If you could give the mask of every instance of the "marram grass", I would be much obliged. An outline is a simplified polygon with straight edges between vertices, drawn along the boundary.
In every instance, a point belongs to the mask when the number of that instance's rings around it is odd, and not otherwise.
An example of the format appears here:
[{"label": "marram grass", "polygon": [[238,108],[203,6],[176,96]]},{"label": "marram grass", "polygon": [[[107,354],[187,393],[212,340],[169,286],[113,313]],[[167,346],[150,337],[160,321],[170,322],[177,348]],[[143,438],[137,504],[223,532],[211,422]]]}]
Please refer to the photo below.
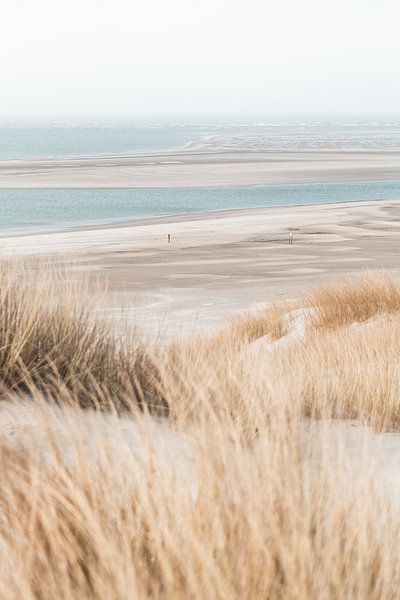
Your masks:
[{"label": "marram grass", "polygon": [[[317,462],[304,440],[304,424],[310,419],[355,419],[379,430],[400,430],[400,317],[399,286],[385,276],[370,277],[314,291],[295,306],[276,307],[228,324],[222,332],[151,349],[128,334],[118,337],[103,321],[93,318],[85,289],[75,290],[50,269],[34,282],[19,266],[0,272],[0,373],[2,402],[0,406],[0,559],[2,567],[0,598],[8,600],[178,599],[396,599],[400,588],[400,511],[382,492],[377,475],[346,461],[331,461],[322,435]],[[294,317],[306,308],[302,337],[289,337]],[[262,344],[251,345],[262,334]]]}]

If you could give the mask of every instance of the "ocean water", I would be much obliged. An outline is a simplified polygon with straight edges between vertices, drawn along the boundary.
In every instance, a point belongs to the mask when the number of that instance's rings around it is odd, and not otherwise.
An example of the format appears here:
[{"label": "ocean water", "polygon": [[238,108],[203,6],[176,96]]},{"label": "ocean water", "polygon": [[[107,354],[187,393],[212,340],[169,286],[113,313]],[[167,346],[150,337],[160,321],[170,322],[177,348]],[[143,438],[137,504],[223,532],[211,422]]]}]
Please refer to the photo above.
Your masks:
[{"label": "ocean water", "polygon": [[67,158],[85,156],[102,156],[147,153],[158,151],[170,151],[183,148],[190,143],[200,139],[201,135],[192,129],[178,126],[150,125],[106,125],[102,124],[64,125],[0,125],[0,160],[54,158]]},{"label": "ocean water", "polygon": [[86,224],[96,224],[159,216],[232,209],[264,207],[304,205],[350,201],[400,199],[400,180],[396,181],[378,181],[314,184],[302,184],[189,189],[94,189],[0,190],[0,234],[5,235],[15,233],[27,233],[33,230],[54,230]]},{"label": "ocean water", "polygon": [[262,150],[307,148],[311,149],[326,148],[375,148],[400,149],[400,122],[315,122],[203,123],[185,124],[173,123],[169,124],[143,123],[84,123],[68,124],[62,123],[0,124],[0,160],[51,158],[63,158],[85,156],[99,156],[141,154],[176,151],[204,152],[233,149]]},{"label": "ocean water", "polygon": [[[79,123],[0,123],[0,160],[59,158],[86,156],[101,156],[177,152],[194,153],[234,150],[289,150],[299,148],[363,149],[376,148],[400,151],[400,121],[382,122],[261,122],[249,123],[236,121],[212,123]],[[228,209],[380,199],[400,198],[400,181],[372,181],[341,183],[232,187],[209,189],[120,189],[100,190],[96,189],[0,190],[0,233],[4,235],[13,231],[24,232],[34,229],[56,229],[84,224],[118,221],[148,217]]]}]

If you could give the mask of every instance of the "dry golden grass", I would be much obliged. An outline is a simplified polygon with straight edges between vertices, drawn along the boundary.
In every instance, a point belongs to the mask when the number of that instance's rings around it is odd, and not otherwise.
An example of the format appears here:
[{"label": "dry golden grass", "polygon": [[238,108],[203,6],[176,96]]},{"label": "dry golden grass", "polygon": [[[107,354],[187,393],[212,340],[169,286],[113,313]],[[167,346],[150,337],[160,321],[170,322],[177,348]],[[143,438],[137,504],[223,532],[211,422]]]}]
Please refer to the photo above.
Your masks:
[{"label": "dry golden grass", "polygon": [[395,599],[400,585],[400,564],[398,558],[400,522],[398,513],[392,511],[371,480],[358,478],[355,468],[349,489],[349,473],[330,464],[311,469],[296,433],[298,424],[274,413],[271,422],[245,444],[235,427],[218,421],[187,430],[171,429],[171,435],[185,435],[180,462],[160,448],[160,432],[154,423],[139,419],[143,459],[139,460],[120,441],[117,455],[112,455],[110,438],[98,423],[97,437],[88,430],[102,460],[93,457],[77,438],[72,420],[67,431],[69,455],[76,450],[79,469],[57,441],[58,430],[54,436],[54,449],[43,462],[37,444],[31,443],[29,454],[16,453],[9,441],[3,443],[0,458],[1,485],[0,556],[2,567],[0,597],[7,599],[112,599],[133,598],[178,599],[233,598],[317,600],[321,598]]},{"label": "dry golden grass", "polygon": [[[211,406],[222,415],[227,413],[243,424],[245,430],[253,431],[263,419],[261,407],[267,404],[279,405],[282,397],[290,397],[293,406],[305,416],[336,418],[356,418],[371,425],[377,430],[400,429],[400,341],[400,287],[387,276],[379,275],[344,281],[342,285],[323,287],[308,295],[300,303],[275,308],[253,318],[245,315],[242,321],[238,319],[213,336],[198,337],[193,340],[174,342],[166,356],[157,360],[162,373],[163,393],[173,416],[197,417],[204,406]],[[284,337],[297,318],[305,319],[306,338],[294,339],[276,346],[266,343],[254,351],[249,342],[265,334],[272,340],[285,341]],[[261,405],[256,406],[252,398],[262,395]],[[247,391],[246,402],[243,402],[243,388]],[[300,311],[304,307],[304,315],[292,316]],[[229,399],[228,403],[221,403],[221,397]]]},{"label": "dry golden grass", "polygon": [[360,277],[353,279],[348,278],[334,284],[321,286],[315,290],[305,298],[305,305],[314,307],[315,313],[313,324],[316,328],[335,328],[351,324],[355,322],[361,323],[379,314],[386,314],[400,312],[400,286],[387,275],[380,275]]},{"label": "dry golden grass", "polygon": [[44,266],[33,281],[21,263],[10,266],[0,265],[0,393],[5,395],[17,392],[37,391],[60,402],[77,403],[83,406],[111,407],[121,408],[131,403],[139,405],[146,399],[149,407],[158,408],[152,390],[155,371],[147,354],[137,342],[131,338],[122,343],[114,335],[109,325],[91,315],[87,291],[84,287],[76,287],[67,282],[60,271]]},{"label": "dry golden grass", "polygon": [[169,347],[173,361],[183,357],[183,359],[189,358],[199,360],[210,359],[218,361],[220,357],[224,357],[229,350],[237,351],[240,347],[267,335],[272,341],[283,337],[287,332],[290,321],[289,313],[291,305],[287,303],[267,307],[261,311],[245,313],[232,317],[226,325],[218,331],[208,335],[199,335],[190,340],[186,338],[175,340]]},{"label": "dry golden grass", "polygon": [[[261,385],[264,389],[269,383],[254,376],[246,355],[248,344],[265,335],[272,340],[279,339],[286,334],[290,323],[289,304],[285,304],[268,307],[263,311],[236,316],[230,320],[226,326],[213,334],[199,335],[191,339],[178,339],[168,346],[167,350],[162,349],[154,359],[158,367],[161,396],[168,405],[171,417],[178,419],[204,418],[210,407],[221,415],[227,413],[241,423],[244,430],[254,431],[260,418],[260,409],[252,404],[252,399]],[[243,389],[247,389],[249,400],[244,403],[242,396]],[[229,398],[229,403],[221,403],[221,397]]]},{"label": "dry golden grass", "polygon": [[277,340],[284,336],[287,332],[289,324],[287,316],[290,311],[291,305],[285,303],[268,307],[264,311],[260,311],[253,313],[242,314],[234,318],[227,330],[229,335],[239,342],[251,342],[263,336],[268,336],[273,340]]},{"label": "dry golden grass", "polygon": [[[0,390],[4,397],[16,392],[37,393],[62,403],[130,410],[137,408],[183,420],[204,417],[211,406],[217,414],[233,417],[244,431],[254,431],[263,420],[263,404],[279,405],[281,396],[290,397],[298,412],[303,414],[358,418],[380,429],[400,427],[400,412],[397,400],[399,387],[398,357],[400,287],[386,276],[364,278],[318,289],[298,304],[270,307],[265,312],[237,317],[217,334],[174,342],[167,350],[161,349],[152,354],[130,337],[116,339],[108,325],[91,315],[86,291],[67,284],[59,273],[48,269],[33,282],[18,265],[11,271],[3,267],[0,274]],[[301,306],[312,308],[311,316],[307,314],[307,337],[303,339],[267,349],[268,340],[284,341],[293,320],[293,309]],[[265,351],[253,352],[251,341],[266,335]],[[253,398],[263,396],[262,406],[255,406]],[[354,323],[367,322],[367,326],[355,327]],[[243,389],[247,397],[243,402]],[[256,371],[263,376],[253,376]]]},{"label": "dry golden grass", "polygon": [[333,331],[320,331],[312,332],[305,341],[275,352],[270,359],[269,367],[276,386],[286,390],[301,403],[303,415],[315,418],[355,418],[370,425],[377,431],[400,430],[400,314],[387,321],[381,318],[367,326],[343,328]]},{"label": "dry golden grass", "polygon": [[[237,319],[217,335],[179,341],[150,355],[128,336],[117,339],[104,323],[93,318],[85,294],[77,303],[76,293],[61,280],[53,284],[51,271],[36,281],[4,269],[0,274],[0,375],[2,399],[13,399],[14,404],[0,403],[0,527],[0,598],[32,600],[213,599],[315,600],[345,598],[381,600],[397,599],[400,586],[400,511],[379,485],[379,474],[351,456],[336,465],[321,440],[317,460],[304,439],[304,418],[351,418],[371,424],[376,430],[400,429],[400,334],[399,287],[384,276],[317,291],[296,306],[316,307],[303,315],[308,320],[304,338],[284,337],[296,323],[290,306],[276,307],[263,314]],[[81,407],[109,408],[111,413],[91,412]],[[265,346],[250,343],[265,335]],[[49,399],[64,407],[56,409]],[[117,418],[114,408],[125,416]]]}]

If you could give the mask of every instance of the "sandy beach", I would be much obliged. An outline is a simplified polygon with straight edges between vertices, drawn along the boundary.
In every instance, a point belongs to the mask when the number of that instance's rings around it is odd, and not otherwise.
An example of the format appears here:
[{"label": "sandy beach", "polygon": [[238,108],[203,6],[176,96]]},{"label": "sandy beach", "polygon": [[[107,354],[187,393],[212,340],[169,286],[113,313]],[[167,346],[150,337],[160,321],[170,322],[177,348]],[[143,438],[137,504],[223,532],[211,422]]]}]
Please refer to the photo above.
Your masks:
[{"label": "sandy beach", "polygon": [[217,148],[213,151],[188,151],[132,156],[112,156],[74,159],[20,160],[0,160],[0,188],[151,188],[208,187],[289,183],[301,183],[393,179],[400,178],[400,152],[396,150],[348,150],[328,149],[324,150],[246,151],[222,151]]},{"label": "sandy beach", "polygon": [[[147,329],[175,333],[198,327],[214,326],[236,311],[261,306],[266,302],[292,298],[309,287],[335,277],[371,270],[386,269],[396,277],[400,276],[398,253],[400,242],[400,200],[240,210],[159,218],[49,233],[0,238],[0,252],[3,257],[22,255],[34,261],[39,258],[72,264],[71,277],[86,272],[93,281],[107,286],[107,310],[116,315],[123,305],[129,314]],[[289,228],[293,230],[294,244],[288,245]]]}]

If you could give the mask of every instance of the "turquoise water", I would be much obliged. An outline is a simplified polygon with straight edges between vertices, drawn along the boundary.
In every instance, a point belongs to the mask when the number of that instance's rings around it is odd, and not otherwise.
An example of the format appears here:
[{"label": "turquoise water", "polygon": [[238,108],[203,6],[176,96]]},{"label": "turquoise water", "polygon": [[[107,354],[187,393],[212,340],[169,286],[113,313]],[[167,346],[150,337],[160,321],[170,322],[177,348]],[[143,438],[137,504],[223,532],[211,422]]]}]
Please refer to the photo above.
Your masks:
[{"label": "turquoise water", "polygon": [[78,225],[118,221],[165,215],[244,208],[288,206],[350,201],[400,199],[400,180],[396,181],[382,181],[261,186],[191,189],[96,189],[74,190],[65,189],[33,190],[0,190],[0,230],[3,234],[36,230],[56,229]]},{"label": "turquoise water", "polygon": [[[399,151],[400,147],[400,122],[371,122],[366,123],[356,122],[307,123],[291,122],[164,124],[147,123],[0,124],[0,159],[28,159],[115,155],[169,151],[179,149],[194,152],[212,152],[218,150],[289,150],[299,148],[382,148]],[[156,216],[241,208],[278,206],[364,200],[400,198],[400,181],[377,181],[369,182],[233,187],[209,189],[116,189],[102,190],[94,189],[76,190],[64,189],[34,190],[0,190],[0,231],[3,235],[15,231],[44,230]]]},{"label": "turquoise water", "polygon": [[200,138],[201,134],[191,129],[173,126],[93,125],[83,125],[69,126],[65,125],[31,126],[21,126],[0,126],[0,160],[15,159],[61,158],[85,156],[98,156],[142,153],[180,148]]},{"label": "turquoise water", "polygon": [[25,159],[134,154],[188,148],[198,151],[213,151],[217,148],[228,150],[248,149],[255,150],[308,148],[312,149],[325,148],[377,148],[400,149],[400,122],[309,122],[207,123],[182,124],[176,123],[122,123],[105,123],[49,124],[40,123],[0,124],[0,159]]}]

